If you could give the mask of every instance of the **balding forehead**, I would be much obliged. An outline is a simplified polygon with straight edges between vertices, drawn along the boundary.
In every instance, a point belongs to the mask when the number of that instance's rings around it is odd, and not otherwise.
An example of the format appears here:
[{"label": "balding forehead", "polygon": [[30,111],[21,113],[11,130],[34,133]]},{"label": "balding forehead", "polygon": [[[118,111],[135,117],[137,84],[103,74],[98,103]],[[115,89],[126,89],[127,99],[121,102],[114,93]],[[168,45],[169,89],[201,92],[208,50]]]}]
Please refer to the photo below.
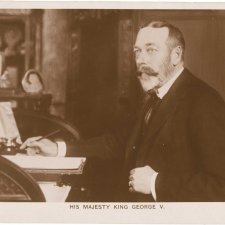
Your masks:
[{"label": "balding forehead", "polygon": [[139,43],[137,42],[146,43],[161,43],[166,41],[168,37],[169,33],[169,29],[166,27],[159,28],[147,27],[143,27],[139,32],[137,36],[136,43],[137,44]]}]

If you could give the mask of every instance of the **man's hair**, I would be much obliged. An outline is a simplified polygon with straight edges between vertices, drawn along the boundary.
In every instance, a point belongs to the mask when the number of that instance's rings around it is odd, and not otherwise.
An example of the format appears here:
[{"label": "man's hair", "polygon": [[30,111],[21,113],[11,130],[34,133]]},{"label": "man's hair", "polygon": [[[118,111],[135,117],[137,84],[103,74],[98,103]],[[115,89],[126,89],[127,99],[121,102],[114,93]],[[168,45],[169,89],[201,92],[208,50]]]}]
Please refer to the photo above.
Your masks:
[{"label": "man's hair", "polygon": [[149,22],[143,27],[147,27],[160,28],[167,27],[169,29],[169,33],[168,38],[170,47],[173,48],[177,46],[180,46],[182,49],[182,60],[184,59],[185,43],[185,41],[182,33],[179,28],[178,28],[167,22],[161,21],[151,21],[153,22]]}]

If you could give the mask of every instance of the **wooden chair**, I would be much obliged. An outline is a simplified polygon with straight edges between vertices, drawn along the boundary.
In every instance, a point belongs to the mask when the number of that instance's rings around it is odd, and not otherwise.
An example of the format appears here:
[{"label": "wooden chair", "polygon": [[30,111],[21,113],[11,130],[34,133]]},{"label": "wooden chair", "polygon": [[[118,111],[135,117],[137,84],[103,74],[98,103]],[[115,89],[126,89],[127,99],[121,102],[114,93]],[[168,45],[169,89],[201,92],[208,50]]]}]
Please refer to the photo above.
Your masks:
[{"label": "wooden chair", "polygon": [[60,129],[60,132],[53,136],[52,138],[55,139],[62,139],[66,141],[76,141],[81,139],[80,133],[79,132],[77,128],[68,122],[55,116],[50,115],[42,114],[36,112],[21,110],[14,110],[14,114],[17,122],[17,125],[21,135],[21,137],[23,141],[29,137],[39,136],[43,136],[47,134],[52,132],[52,131]]},{"label": "wooden chair", "polygon": [[33,177],[24,171],[19,167],[10,161],[0,156],[0,202],[44,202],[45,198],[40,188],[36,182]]}]

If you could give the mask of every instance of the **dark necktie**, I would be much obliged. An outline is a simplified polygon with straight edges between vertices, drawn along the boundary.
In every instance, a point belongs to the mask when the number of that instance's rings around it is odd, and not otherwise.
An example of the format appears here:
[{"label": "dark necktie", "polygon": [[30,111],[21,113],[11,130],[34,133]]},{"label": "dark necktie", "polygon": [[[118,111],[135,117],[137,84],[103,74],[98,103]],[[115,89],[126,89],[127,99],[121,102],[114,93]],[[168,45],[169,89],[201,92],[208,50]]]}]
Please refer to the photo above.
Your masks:
[{"label": "dark necktie", "polygon": [[152,112],[152,111],[156,105],[157,101],[158,103],[160,99],[159,98],[157,95],[155,90],[151,89],[152,90],[147,91],[144,98],[143,109],[143,119],[144,125],[147,125],[151,116]]},{"label": "dark necktie", "polygon": [[142,114],[142,128],[144,133],[145,131],[145,130],[147,127],[150,119],[152,115],[152,112],[160,101],[160,99],[157,95],[155,90],[150,90],[148,91],[147,91],[144,97],[143,107]]}]

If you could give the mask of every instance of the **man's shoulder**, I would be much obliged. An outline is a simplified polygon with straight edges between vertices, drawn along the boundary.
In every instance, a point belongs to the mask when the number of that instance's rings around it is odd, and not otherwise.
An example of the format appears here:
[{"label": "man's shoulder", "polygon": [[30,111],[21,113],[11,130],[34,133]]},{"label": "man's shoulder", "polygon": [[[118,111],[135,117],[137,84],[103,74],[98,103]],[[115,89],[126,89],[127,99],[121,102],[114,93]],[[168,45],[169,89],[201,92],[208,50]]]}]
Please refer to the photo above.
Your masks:
[{"label": "man's shoulder", "polygon": [[193,102],[194,103],[202,105],[212,106],[213,108],[213,105],[221,105],[225,106],[225,103],[223,99],[216,89],[215,89],[208,84],[204,81],[200,79],[196,76],[191,73],[192,72],[187,71],[187,74],[189,78],[188,93],[189,98],[191,98]]},{"label": "man's shoulder", "polygon": [[217,90],[204,81],[199,78],[195,75],[193,75],[190,71],[186,70],[187,75],[189,78],[189,94],[194,95],[196,97],[201,97],[199,98],[206,97],[210,97],[221,98],[221,97]]}]

